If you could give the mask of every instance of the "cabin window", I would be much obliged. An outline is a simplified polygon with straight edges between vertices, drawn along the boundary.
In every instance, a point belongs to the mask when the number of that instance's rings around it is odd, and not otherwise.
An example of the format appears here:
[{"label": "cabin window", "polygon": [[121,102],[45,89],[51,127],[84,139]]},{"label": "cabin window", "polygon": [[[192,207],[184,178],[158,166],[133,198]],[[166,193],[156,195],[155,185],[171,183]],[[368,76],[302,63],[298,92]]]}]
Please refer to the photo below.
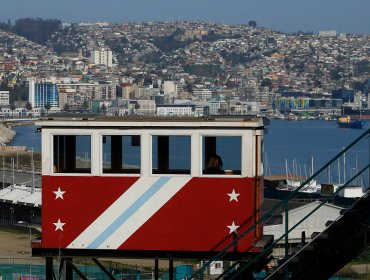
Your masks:
[{"label": "cabin window", "polygon": [[152,136],[152,174],[190,174],[191,164],[191,136]]},{"label": "cabin window", "polygon": [[84,135],[54,135],[53,140],[54,149],[53,150],[53,168],[55,173],[91,173],[91,137]]},{"label": "cabin window", "polygon": [[103,173],[123,173],[140,174],[140,159],[141,155],[140,150],[140,135],[107,135],[103,137],[103,156],[102,160],[103,164]]},{"label": "cabin window", "polygon": [[202,147],[203,153],[202,158],[203,174],[213,174],[220,175],[224,174],[233,175],[241,175],[241,157],[242,153],[241,148],[241,136],[204,136],[202,140]]}]

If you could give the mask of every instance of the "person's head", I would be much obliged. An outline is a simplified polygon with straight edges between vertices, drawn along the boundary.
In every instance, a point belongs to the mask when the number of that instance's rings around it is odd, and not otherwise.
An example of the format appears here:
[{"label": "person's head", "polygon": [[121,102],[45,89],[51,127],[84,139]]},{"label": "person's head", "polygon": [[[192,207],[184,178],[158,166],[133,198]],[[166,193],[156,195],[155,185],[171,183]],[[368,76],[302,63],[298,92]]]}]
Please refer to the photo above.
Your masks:
[{"label": "person's head", "polygon": [[223,164],[222,161],[221,157],[218,155],[214,155],[212,156],[211,156],[207,165],[207,169],[222,169]]}]

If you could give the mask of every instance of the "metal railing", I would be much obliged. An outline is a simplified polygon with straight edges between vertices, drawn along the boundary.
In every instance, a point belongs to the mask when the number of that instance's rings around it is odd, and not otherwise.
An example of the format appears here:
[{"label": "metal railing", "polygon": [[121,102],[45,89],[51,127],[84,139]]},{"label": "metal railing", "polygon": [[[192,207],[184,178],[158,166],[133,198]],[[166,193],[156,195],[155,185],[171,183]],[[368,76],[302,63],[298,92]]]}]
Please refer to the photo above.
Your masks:
[{"label": "metal railing", "polygon": [[[341,201],[340,203],[347,204],[356,203],[357,199],[355,197],[361,197],[363,193],[363,189],[367,191],[369,185],[370,149],[370,140],[369,142],[370,129],[368,129],[318,170],[315,172],[311,171],[312,175],[304,181],[297,187],[288,191],[286,197],[274,206],[257,221],[226,246],[220,252],[210,259],[189,278],[194,279],[198,277],[202,278],[204,272],[210,267],[213,262],[225,257],[242,239],[258,225],[263,225],[275,216],[279,215],[283,215],[283,219],[284,233],[265,248],[262,252],[258,254],[245,265],[236,270],[228,279],[232,279],[236,278],[244,271],[249,268],[276,247],[283,241],[284,245],[284,259],[289,260],[289,235],[300,225],[315,213],[324,205],[329,202]],[[321,190],[320,203],[316,206],[306,215],[300,220],[289,226],[289,202],[295,200],[300,197],[302,193],[311,191],[314,181],[316,184],[316,188]],[[286,269],[286,276],[288,272],[286,267],[287,261],[285,261],[282,267]],[[346,199],[341,197],[348,195],[353,197]],[[350,165],[349,169],[347,165]]]}]

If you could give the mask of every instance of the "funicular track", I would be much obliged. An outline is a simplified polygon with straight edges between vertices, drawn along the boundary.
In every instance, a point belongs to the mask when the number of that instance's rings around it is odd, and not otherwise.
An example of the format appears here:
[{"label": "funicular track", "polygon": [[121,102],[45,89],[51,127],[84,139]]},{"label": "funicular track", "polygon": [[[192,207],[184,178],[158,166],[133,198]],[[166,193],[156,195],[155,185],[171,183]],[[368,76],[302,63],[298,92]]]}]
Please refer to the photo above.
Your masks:
[{"label": "funicular track", "polygon": [[[253,258],[236,262],[216,279],[256,279],[254,273],[262,271],[266,272],[264,279],[328,279],[363,251],[370,243],[370,194],[368,181],[367,185],[367,192],[350,206],[342,210],[339,218],[333,221],[326,221],[327,228],[323,231],[314,233],[310,242],[300,244],[293,252],[289,252],[288,238],[290,233],[320,208],[327,203],[331,201],[342,191],[365,174],[369,175],[370,159],[370,128],[351,143],[293,191],[283,200],[278,203],[249,228],[243,232],[231,243],[213,258],[208,261],[190,277],[194,279],[199,277],[202,279],[203,273],[213,262],[224,258],[241,239],[257,225],[262,224],[272,216],[284,208],[285,214],[285,233],[279,238],[271,242],[267,242],[263,251]],[[351,151],[361,142],[365,144],[368,155],[363,166],[350,176],[336,191],[322,199],[321,203],[289,229],[288,222],[288,203],[296,198],[301,190],[314,179],[325,173],[330,166]],[[279,260],[276,266],[268,269],[267,264],[274,258],[272,254],[274,248],[281,241],[285,242],[285,253],[284,258]]]}]

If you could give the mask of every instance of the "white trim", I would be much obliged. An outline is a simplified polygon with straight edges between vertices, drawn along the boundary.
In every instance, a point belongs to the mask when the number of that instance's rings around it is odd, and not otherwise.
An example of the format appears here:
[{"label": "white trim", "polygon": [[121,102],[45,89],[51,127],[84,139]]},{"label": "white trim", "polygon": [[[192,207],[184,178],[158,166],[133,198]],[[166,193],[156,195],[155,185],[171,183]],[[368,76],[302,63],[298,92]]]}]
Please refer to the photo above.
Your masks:
[{"label": "white trim", "polygon": [[[74,130],[56,129],[49,133],[51,146],[50,145],[51,155],[51,161],[49,162],[50,170],[50,175],[59,176],[96,176],[101,174],[99,173],[93,173],[94,171],[96,172],[97,171],[93,169],[93,165],[97,165],[100,163],[96,163],[93,151],[93,142],[96,137],[93,137],[94,135],[96,136],[96,132],[92,131],[80,130]],[[54,156],[53,150],[54,144],[54,136],[90,136],[90,172],[85,172],[81,173],[75,172],[71,173],[65,172],[54,172],[54,160],[53,156]],[[83,131],[85,133],[80,133],[79,131]]]},{"label": "white trim", "polygon": [[[150,137],[149,144],[150,142],[149,149],[150,165],[149,172],[149,176],[158,177],[164,177],[168,176],[175,177],[182,176],[180,177],[192,176],[192,161],[193,161],[191,157],[192,155],[192,151],[191,153],[192,148],[191,143],[192,145],[192,137],[193,139],[192,133],[183,133],[185,132],[177,133],[172,133],[175,132],[179,132],[177,131],[169,130],[165,130],[158,133],[159,131],[155,131],[154,133],[150,132],[148,133],[149,139]],[[190,173],[188,174],[176,174],[172,173],[154,174],[152,173],[153,169],[153,164],[152,166],[153,160],[153,148],[152,150],[153,144],[153,136],[185,136],[190,137]]]},{"label": "white trim", "polygon": [[[262,135],[261,141],[263,138],[263,131],[256,132],[253,130],[236,129],[232,130],[204,129],[193,129],[184,127],[181,129],[153,129],[149,126],[143,129],[136,128],[122,130],[118,127],[110,127],[107,129],[94,129],[93,125],[90,129],[72,128],[70,129],[66,126],[62,128],[56,128],[42,127],[42,169],[43,175],[66,176],[95,176],[110,177],[114,176],[125,177],[138,177],[143,176],[164,177],[168,176],[175,177],[214,177],[214,175],[208,174],[202,174],[202,159],[203,155],[202,140],[203,137],[211,136],[226,137],[231,136],[241,137],[242,141],[241,146],[241,175],[235,175],[221,174],[216,177],[238,178],[243,177],[255,177],[255,161],[256,157],[255,153],[256,135]],[[186,136],[190,137],[191,150],[190,157],[190,174],[152,174],[152,162],[153,158],[152,151],[152,137],[161,135],[176,136]],[[103,153],[102,138],[105,135],[116,135],[129,136],[136,135],[140,136],[140,147],[141,151],[140,160],[140,174],[118,173],[103,173],[102,166],[102,157]],[[88,173],[59,173],[53,172],[53,137],[56,135],[78,135],[91,137],[91,171]],[[259,176],[264,172],[261,170]]]},{"label": "white trim", "polygon": [[204,133],[199,133],[198,139],[199,143],[199,165],[197,169],[199,173],[199,176],[204,177],[215,177],[215,175],[213,174],[203,174],[203,143],[202,141],[203,137],[240,137],[241,139],[240,147],[241,157],[240,167],[241,169],[241,174],[217,174],[217,178],[235,178],[246,177],[247,169],[249,169],[249,167],[245,165],[246,161],[245,151],[245,147],[244,144],[243,139],[247,138],[247,136],[244,130],[240,133],[236,133],[231,131],[228,133],[224,133],[220,134],[219,131],[215,130],[215,131],[208,132],[208,131]]}]

